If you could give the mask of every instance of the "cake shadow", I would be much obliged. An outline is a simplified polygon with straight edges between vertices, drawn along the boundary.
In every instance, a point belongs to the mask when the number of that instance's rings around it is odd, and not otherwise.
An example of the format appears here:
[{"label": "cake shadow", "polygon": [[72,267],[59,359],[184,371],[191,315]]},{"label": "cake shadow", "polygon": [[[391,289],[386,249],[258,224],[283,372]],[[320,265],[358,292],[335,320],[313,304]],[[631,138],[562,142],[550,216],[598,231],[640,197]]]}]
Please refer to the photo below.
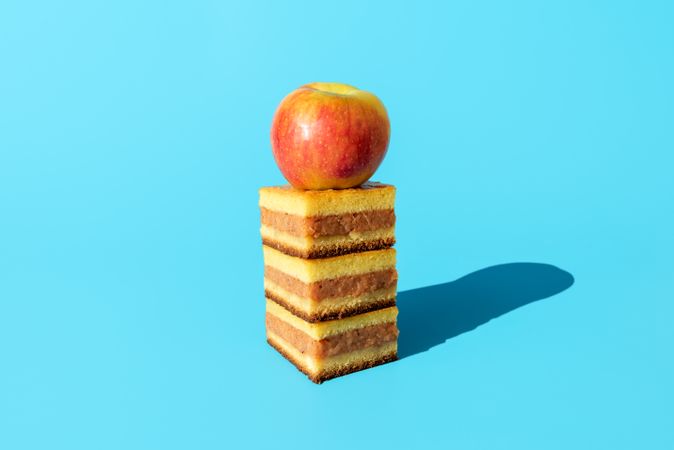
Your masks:
[{"label": "cake shadow", "polygon": [[398,347],[398,357],[402,359],[425,351],[463,333],[470,331],[491,320],[527,304],[550,297],[567,289],[574,284],[574,278],[570,273],[552,265],[537,263],[511,263],[492,266],[476,271],[454,281],[401,292],[396,296],[399,310],[398,325],[400,332]]}]

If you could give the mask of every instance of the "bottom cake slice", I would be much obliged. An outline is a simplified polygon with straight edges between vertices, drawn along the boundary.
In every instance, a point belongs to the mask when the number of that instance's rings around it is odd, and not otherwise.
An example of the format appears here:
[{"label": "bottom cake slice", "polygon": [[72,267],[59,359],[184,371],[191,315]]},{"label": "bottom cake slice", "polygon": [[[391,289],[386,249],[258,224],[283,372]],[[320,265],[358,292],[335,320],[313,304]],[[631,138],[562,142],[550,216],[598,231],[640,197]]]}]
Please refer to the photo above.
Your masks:
[{"label": "bottom cake slice", "polygon": [[398,332],[396,324],[397,308],[394,306],[338,320],[310,323],[294,315],[273,301],[267,300],[266,326],[268,342],[310,378],[313,382],[320,383],[329,379],[392,361],[397,359],[397,340]]}]

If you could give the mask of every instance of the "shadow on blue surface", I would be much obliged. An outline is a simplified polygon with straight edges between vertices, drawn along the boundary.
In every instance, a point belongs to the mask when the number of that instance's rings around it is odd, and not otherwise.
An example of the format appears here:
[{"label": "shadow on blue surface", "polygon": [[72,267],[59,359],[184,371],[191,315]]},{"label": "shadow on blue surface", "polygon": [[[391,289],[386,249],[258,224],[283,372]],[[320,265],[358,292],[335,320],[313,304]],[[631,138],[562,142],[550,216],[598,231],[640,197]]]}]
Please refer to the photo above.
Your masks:
[{"label": "shadow on blue surface", "polygon": [[400,333],[398,354],[401,359],[427,350],[451,338],[471,330],[493,319],[524,305],[550,297],[570,287],[574,282],[574,277],[568,272],[549,264],[531,263],[511,263],[484,268],[451,282],[406,291],[398,293],[397,301],[400,311],[398,322]]}]

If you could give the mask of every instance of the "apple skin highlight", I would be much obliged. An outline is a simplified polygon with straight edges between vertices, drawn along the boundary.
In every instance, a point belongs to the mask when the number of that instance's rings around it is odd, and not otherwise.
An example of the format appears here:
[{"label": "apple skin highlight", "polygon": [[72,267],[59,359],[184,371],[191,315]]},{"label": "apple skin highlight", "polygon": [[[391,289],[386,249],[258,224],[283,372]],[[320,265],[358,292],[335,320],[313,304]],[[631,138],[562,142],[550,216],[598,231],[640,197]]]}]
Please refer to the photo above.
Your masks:
[{"label": "apple skin highlight", "polygon": [[341,189],[357,186],[368,180],[380,165],[387,151],[390,135],[390,124],[385,107],[375,95],[342,83],[311,83],[297,89],[284,98],[277,109],[272,122],[271,133],[271,142],[274,158],[283,175],[293,187],[306,190]]}]

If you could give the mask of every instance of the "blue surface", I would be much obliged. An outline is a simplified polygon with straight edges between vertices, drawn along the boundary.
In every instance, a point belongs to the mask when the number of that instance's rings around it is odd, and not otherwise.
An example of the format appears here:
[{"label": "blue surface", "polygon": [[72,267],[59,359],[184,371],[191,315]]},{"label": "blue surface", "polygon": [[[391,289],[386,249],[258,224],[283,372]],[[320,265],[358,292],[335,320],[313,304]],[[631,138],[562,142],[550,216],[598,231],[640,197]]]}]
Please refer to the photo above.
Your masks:
[{"label": "blue surface", "polygon": [[[525,2],[381,3],[363,7],[359,2],[234,5],[227,2],[1,2],[0,11],[0,449],[370,448],[551,449],[674,449],[674,207],[674,2]],[[374,179],[397,184],[401,361],[315,386],[265,344],[257,187],[282,183],[267,138],[273,110],[286,93],[309,81],[343,81],[375,92],[388,107],[393,127],[389,154]]]}]

